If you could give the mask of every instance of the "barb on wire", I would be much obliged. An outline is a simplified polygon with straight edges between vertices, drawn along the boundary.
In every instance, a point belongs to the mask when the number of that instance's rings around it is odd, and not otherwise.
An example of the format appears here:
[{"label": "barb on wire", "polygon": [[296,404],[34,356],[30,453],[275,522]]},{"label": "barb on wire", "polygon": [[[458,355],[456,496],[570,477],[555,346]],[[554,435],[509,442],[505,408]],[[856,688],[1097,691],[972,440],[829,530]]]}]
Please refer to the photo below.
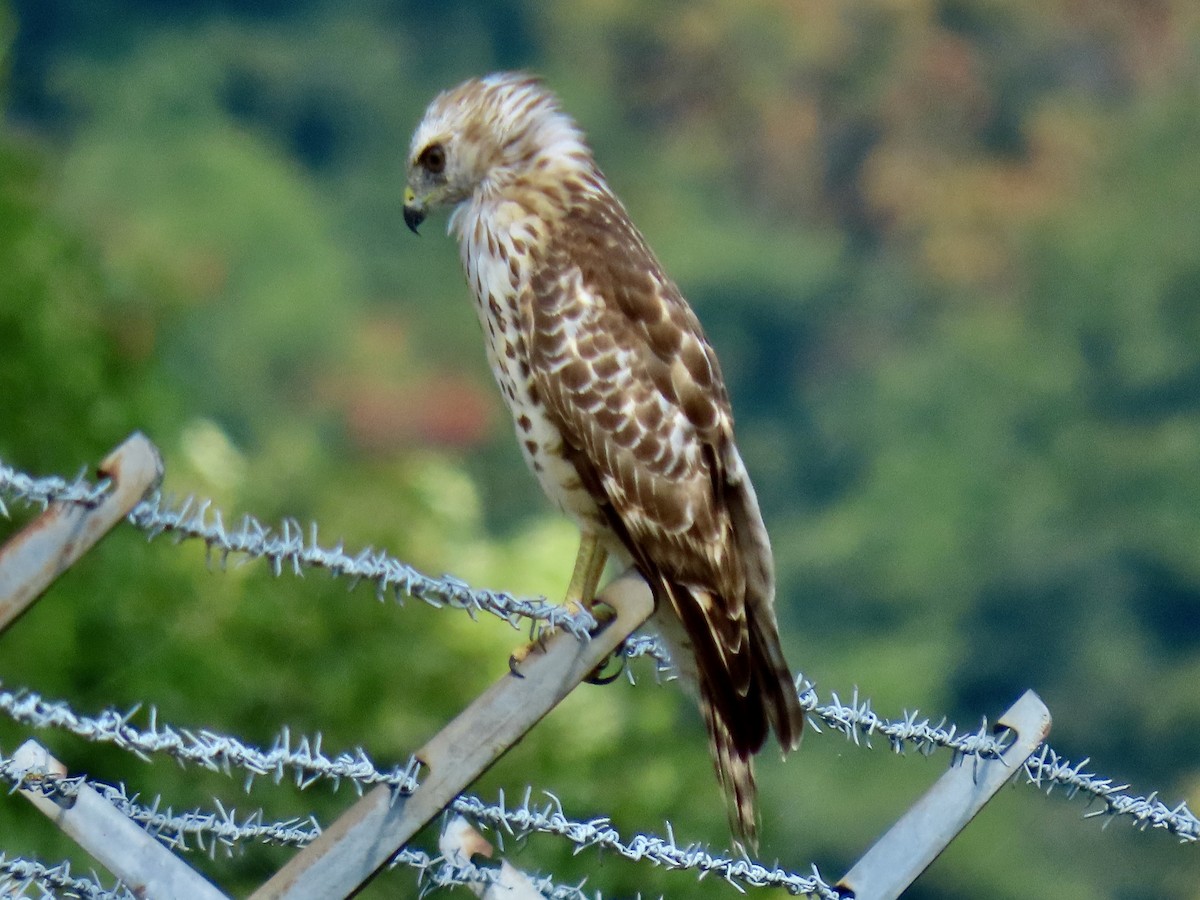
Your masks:
[{"label": "barb on wire", "polygon": [[72,482],[57,476],[36,478],[6,465],[0,460],[0,515],[7,518],[10,514],[2,498],[6,495],[30,506],[38,506],[44,509],[52,502],[63,502],[78,503],[91,507],[98,503],[110,487],[109,479],[103,479],[95,485],[88,484],[82,470]]},{"label": "barb on wire", "polygon": [[[647,656],[654,662],[655,674],[659,681],[672,681],[678,676],[668,650],[657,635],[635,633],[626,639],[616,653],[628,661]],[[625,672],[631,684],[636,680],[631,669],[627,666]]]},{"label": "barb on wire", "polygon": [[139,804],[137,794],[130,798],[122,785],[112,785],[91,781],[90,785],[128,817],[172,849],[191,850],[188,839],[194,839],[198,849],[215,858],[218,845],[231,853],[239,843],[262,843],[278,846],[303,847],[319,836],[321,829],[313,816],[268,822],[261,808],[239,817],[236,809],[227,809],[217,800],[215,812],[196,809],[176,815],[170,806],[163,807],[161,798],[156,796],[149,805]]},{"label": "barb on wire", "polygon": [[33,859],[8,857],[0,851],[0,897],[24,897],[31,888],[36,887],[42,891],[44,897],[71,897],[86,900],[137,900],[132,893],[120,885],[112,889],[106,889],[94,878],[77,877],[71,874],[70,863],[65,861],[54,865],[49,865]]}]

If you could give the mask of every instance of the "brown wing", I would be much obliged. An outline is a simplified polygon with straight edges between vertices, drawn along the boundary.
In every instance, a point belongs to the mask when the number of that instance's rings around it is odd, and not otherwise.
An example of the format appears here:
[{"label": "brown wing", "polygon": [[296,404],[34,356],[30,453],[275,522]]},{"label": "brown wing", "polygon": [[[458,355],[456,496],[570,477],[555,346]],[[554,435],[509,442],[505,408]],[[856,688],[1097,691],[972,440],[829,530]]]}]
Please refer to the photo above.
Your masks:
[{"label": "brown wing", "polygon": [[[591,481],[619,517],[634,556],[673,580],[719,591],[726,603],[704,615],[709,629],[720,638],[715,649],[725,670],[743,694],[750,681],[744,660],[745,612],[741,567],[731,560],[730,520],[719,501],[718,447],[729,430],[728,405],[715,363],[694,317],[670,283],[657,275],[659,268],[617,205],[595,201],[574,207],[534,268],[528,344],[532,372],[539,394],[578,459],[585,482]],[[693,611],[679,611],[686,621]]]},{"label": "brown wing", "polygon": [[522,322],[536,391],[564,437],[566,453],[657,596],[674,608],[694,649],[703,701],[719,775],[737,813],[736,829],[746,837],[752,837],[753,779],[748,757],[762,746],[770,722],[786,750],[796,746],[803,719],[779,645],[773,608],[774,582],[770,548],[753,491],[733,442],[731,412],[718,364],[695,316],[668,278],[616,199],[604,192],[579,197],[535,262],[531,289],[522,300]]}]

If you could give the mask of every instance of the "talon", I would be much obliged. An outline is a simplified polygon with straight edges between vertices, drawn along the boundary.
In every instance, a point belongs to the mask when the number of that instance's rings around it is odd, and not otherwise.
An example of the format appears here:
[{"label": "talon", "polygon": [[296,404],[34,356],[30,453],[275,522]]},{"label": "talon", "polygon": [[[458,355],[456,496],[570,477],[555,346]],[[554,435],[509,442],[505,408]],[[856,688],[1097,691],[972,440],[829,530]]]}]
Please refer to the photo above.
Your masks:
[{"label": "talon", "polygon": [[[610,654],[594,669],[582,681],[595,685],[605,685],[610,684],[620,677],[625,668],[626,657],[617,650]],[[615,671],[609,675],[603,675],[603,670],[615,660],[619,663]]]},{"label": "talon", "polygon": [[508,663],[509,670],[512,675],[518,678],[524,679],[526,676],[517,669],[521,661],[517,658],[517,654],[514,653],[509,656]]},{"label": "talon", "polygon": [[511,674],[519,678],[527,677],[518,668],[530,655],[534,648],[534,644],[530,643],[522,646],[513,651],[510,655],[508,663]]}]

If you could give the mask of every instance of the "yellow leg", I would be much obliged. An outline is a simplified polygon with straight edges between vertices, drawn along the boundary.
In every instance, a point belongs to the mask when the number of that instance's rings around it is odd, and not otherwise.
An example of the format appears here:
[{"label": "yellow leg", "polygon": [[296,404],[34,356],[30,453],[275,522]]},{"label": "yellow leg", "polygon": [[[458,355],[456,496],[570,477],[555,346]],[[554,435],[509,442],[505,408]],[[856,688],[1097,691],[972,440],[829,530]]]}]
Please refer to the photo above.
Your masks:
[{"label": "yellow leg", "polygon": [[[596,534],[584,531],[581,536],[572,576],[566,595],[564,605],[573,610],[584,609],[591,610],[595,600],[597,586],[607,560],[607,551],[601,544]],[[509,667],[513,674],[523,678],[518,669],[519,664],[537,648],[538,640],[517,649],[509,658]]]},{"label": "yellow leg", "polygon": [[[613,617],[613,611],[608,607],[596,604],[596,592],[607,558],[607,551],[594,533],[583,532],[571,583],[568,589],[566,603],[568,607],[588,609],[602,625]],[[619,676],[623,668],[623,662],[612,675],[605,675],[604,671],[613,657],[609,656],[584,681],[595,684],[607,684]]]},{"label": "yellow leg", "polygon": [[565,602],[568,607],[580,606],[589,610],[594,602],[597,586],[607,560],[607,551],[601,544],[597,535],[590,532],[582,532],[571,581],[568,587]]}]

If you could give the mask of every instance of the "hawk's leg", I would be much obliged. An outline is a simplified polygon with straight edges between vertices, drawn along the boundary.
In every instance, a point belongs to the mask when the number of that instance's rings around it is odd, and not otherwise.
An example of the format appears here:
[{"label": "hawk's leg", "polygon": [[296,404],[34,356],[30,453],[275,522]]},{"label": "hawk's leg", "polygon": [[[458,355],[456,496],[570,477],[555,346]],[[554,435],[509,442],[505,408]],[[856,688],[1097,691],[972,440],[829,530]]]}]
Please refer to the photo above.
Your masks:
[{"label": "hawk's leg", "polygon": [[594,532],[581,532],[580,544],[571,581],[568,587],[564,605],[573,612],[583,609],[591,611],[595,600],[596,590],[607,559],[607,551],[601,544],[598,537]]},{"label": "hawk's leg", "polygon": [[[607,550],[603,547],[595,533],[582,531],[572,576],[563,605],[571,612],[586,610],[595,614],[595,599],[597,586],[607,560]],[[523,677],[518,669],[519,664],[535,650],[540,648],[541,638],[519,648],[510,656],[509,663],[510,671],[519,677]],[[597,619],[602,622],[607,621],[612,615],[603,609]]]},{"label": "hawk's leg", "polygon": [[[612,611],[606,605],[596,603],[596,590],[607,559],[607,552],[595,534],[582,532],[572,580],[568,588],[565,605],[573,609],[583,608],[591,612],[600,625],[612,619]],[[583,680],[593,684],[609,684],[618,677],[623,669],[624,656],[620,657],[622,662],[612,674],[602,674],[616,654],[609,656]]]}]

